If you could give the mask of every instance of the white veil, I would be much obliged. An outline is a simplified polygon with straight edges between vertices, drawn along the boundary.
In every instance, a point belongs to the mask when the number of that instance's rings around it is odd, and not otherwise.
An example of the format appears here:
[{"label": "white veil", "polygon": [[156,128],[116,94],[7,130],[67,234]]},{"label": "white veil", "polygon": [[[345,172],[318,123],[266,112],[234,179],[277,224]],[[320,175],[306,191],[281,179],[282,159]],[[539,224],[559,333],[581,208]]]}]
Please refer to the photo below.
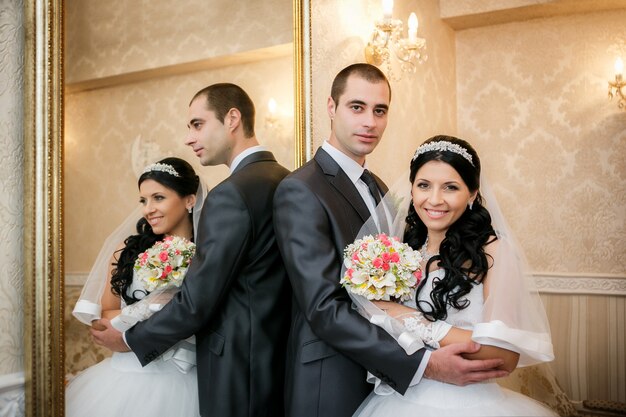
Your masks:
[{"label": "white veil", "polygon": [[[136,225],[142,216],[142,211],[140,206],[132,211],[126,218],[106,239],[94,263],[85,283],[78,301],[76,304],[72,313],[78,320],[87,325],[91,325],[91,322],[101,318],[101,301],[104,290],[110,277],[109,272],[112,255],[122,242],[129,236],[137,233]],[[194,233],[196,233],[199,220],[204,201],[208,193],[208,187],[201,177],[196,195],[196,202],[193,208],[193,219]],[[149,303],[152,298],[147,297],[133,304],[133,305]]]},{"label": "white veil", "polygon": [[[482,344],[498,346],[520,353],[519,367],[550,361],[554,359],[549,326],[546,314],[527,264],[522,250],[515,240],[504,218],[494,195],[483,176],[481,180],[480,191],[483,197],[483,203],[492,216],[492,225],[496,231],[500,243],[494,257],[496,261],[489,273],[490,291],[484,305],[482,322],[475,325],[471,339]],[[389,230],[384,230],[377,226],[373,216],[364,224],[356,238],[383,232],[402,240],[406,224],[406,218],[411,200],[411,186],[408,172],[390,189],[376,209],[376,217],[387,216]],[[383,328],[398,341],[409,355],[424,346],[420,337],[406,328],[402,321],[389,316],[364,297],[356,295],[348,291],[358,311],[371,322]]]}]

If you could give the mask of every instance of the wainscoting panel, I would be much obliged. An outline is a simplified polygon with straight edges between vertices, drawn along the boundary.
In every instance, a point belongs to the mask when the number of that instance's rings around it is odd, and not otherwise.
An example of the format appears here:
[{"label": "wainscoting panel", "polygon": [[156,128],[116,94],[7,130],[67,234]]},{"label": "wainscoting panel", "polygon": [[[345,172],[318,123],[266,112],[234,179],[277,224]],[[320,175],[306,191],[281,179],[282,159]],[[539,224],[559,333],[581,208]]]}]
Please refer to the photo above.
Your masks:
[{"label": "wainscoting panel", "polygon": [[552,365],[559,383],[571,400],[602,399],[626,402],[626,351],[625,347],[626,321],[626,297],[618,295],[552,294],[541,294],[546,309],[551,328],[556,358]]}]

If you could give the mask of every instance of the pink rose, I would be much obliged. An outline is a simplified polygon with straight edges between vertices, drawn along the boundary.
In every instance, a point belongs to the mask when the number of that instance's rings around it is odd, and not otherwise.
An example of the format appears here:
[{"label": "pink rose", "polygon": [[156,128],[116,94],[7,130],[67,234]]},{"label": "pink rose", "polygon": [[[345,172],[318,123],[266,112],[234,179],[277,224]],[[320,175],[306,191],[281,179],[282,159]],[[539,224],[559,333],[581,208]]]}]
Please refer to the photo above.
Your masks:
[{"label": "pink rose", "polygon": [[383,261],[379,256],[372,261],[373,266],[377,268],[381,268],[383,264]]},{"label": "pink rose", "polygon": [[398,263],[400,259],[399,254],[396,252],[394,252],[391,256],[391,262]]},{"label": "pink rose", "polygon": [[357,253],[354,253],[352,256],[352,260],[355,262],[359,262],[359,258]]},{"label": "pink rose", "polygon": [[168,260],[169,256],[167,251],[163,251],[159,254],[159,258],[162,262],[166,262]]},{"label": "pink rose", "polygon": [[354,271],[352,268],[348,268],[350,269],[347,269],[346,273],[349,278],[352,278]]},{"label": "pink rose", "polygon": [[384,262],[388,263],[390,261],[391,257],[392,256],[388,253],[386,252],[382,254],[382,258]]},{"label": "pink rose", "polygon": [[388,271],[390,268],[389,264],[385,262],[384,264],[383,262],[382,268],[384,271]]},{"label": "pink rose", "polygon": [[169,265],[167,265],[164,269],[162,275],[161,274],[161,279],[165,279],[166,278],[168,274],[170,274],[173,268]]},{"label": "pink rose", "polygon": [[421,280],[422,278],[422,271],[420,270],[418,270],[413,273],[413,274],[417,280],[418,284]]}]

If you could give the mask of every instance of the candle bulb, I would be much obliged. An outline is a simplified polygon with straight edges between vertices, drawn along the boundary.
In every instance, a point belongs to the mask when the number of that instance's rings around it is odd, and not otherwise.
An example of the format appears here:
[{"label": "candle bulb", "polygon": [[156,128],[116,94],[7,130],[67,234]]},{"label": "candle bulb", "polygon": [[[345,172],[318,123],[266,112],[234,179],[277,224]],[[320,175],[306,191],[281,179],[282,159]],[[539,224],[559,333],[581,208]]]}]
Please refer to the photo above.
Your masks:
[{"label": "candle bulb", "polygon": [[393,0],[382,0],[383,15],[384,19],[388,20],[392,18],[393,6]]},{"label": "candle bulb", "polygon": [[618,57],[615,62],[615,67],[614,65],[615,71],[617,76],[621,76],[623,72],[624,66],[622,59],[619,57]]},{"label": "candle bulb", "polygon": [[270,98],[268,102],[268,107],[270,115],[270,116],[274,116],[276,112],[277,106],[277,105],[276,101],[272,98]]},{"label": "candle bulb", "polygon": [[409,17],[408,20],[408,38],[410,42],[415,42],[417,38],[417,34],[418,22],[416,15],[412,12]]}]

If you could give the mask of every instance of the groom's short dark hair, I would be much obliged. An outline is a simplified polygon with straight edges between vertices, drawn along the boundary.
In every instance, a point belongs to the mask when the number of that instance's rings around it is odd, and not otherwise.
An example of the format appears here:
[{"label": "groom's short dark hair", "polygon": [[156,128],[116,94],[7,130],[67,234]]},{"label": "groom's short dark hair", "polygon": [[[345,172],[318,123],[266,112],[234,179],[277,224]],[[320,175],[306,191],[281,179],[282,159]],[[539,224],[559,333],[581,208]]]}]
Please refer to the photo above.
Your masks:
[{"label": "groom's short dark hair", "polygon": [[204,88],[196,93],[189,104],[199,97],[205,97],[206,101],[207,109],[215,112],[217,118],[222,122],[230,109],[236,108],[241,114],[242,123],[245,137],[248,138],[254,136],[255,115],[255,109],[254,104],[248,94],[240,87],[231,83],[217,83]]},{"label": "groom's short dark hair", "polygon": [[357,63],[348,66],[339,72],[334,79],[331,89],[331,97],[336,104],[338,104],[338,100],[345,90],[348,78],[352,75],[355,75],[371,83],[386,82],[389,90],[389,100],[391,100],[391,86],[386,76],[380,69],[373,65],[365,63]]}]

